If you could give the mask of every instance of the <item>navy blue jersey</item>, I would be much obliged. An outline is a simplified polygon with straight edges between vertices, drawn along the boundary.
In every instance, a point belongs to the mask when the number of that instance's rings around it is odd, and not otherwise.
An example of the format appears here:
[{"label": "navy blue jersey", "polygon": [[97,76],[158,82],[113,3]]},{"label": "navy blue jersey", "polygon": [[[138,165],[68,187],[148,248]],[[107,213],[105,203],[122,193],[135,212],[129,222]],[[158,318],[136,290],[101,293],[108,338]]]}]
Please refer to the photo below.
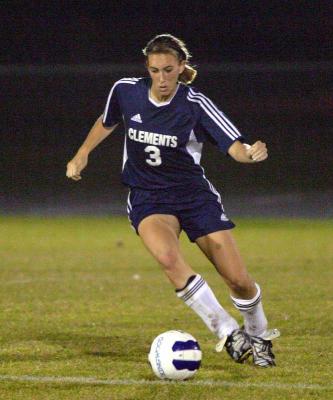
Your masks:
[{"label": "navy blue jersey", "polygon": [[109,95],[103,116],[103,125],[108,128],[123,121],[126,134],[124,146],[123,170],[122,175],[123,181],[128,187],[146,190],[163,189],[171,189],[176,187],[193,188],[208,188],[212,189],[210,184],[205,177],[203,169],[200,165],[200,161],[203,143],[209,141],[217,145],[222,152],[226,153],[231,145],[237,140],[243,141],[243,137],[237,129],[212,101],[192,87],[179,83],[173,97],[166,102],[158,103],[149,97],[149,91],[151,84],[151,78],[124,78],[114,84]]}]

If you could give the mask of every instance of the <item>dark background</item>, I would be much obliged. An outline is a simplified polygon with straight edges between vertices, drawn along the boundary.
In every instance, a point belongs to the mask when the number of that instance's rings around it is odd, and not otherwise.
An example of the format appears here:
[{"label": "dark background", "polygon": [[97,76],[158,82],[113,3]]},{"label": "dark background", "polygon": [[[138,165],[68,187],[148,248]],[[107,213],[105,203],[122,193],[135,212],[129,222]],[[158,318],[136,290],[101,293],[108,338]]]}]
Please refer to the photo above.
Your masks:
[{"label": "dark background", "polygon": [[123,132],[120,128],[91,154],[89,166],[81,182],[71,182],[65,178],[65,166],[84,139],[94,121],[103,111],[108,92],[115,80],[125,76],[141,76],[145,74],[141,50],[155,34],[169,32],[183,39],[193,54],[192,62],[200,71],[194,86],[213,99],[247,137],[250,143],[260,138],[268,144],[270,159],[259,165],[241,165],[225,157],[209,145],[204,149],[203,162],[207,175],[222,193],[227,209],[238,215],[332,216],[333,181],[332,174],[333,158],[332,99],[333,57],[332,47],[333,29],[333,2],[303,1],[272,1],[138,2],[81,2],[77,1],[39,2],[1,1],[0,6],[0,54],[1,168],[0,205],[2,213],[123,213],[126,193],[120,182]]}]

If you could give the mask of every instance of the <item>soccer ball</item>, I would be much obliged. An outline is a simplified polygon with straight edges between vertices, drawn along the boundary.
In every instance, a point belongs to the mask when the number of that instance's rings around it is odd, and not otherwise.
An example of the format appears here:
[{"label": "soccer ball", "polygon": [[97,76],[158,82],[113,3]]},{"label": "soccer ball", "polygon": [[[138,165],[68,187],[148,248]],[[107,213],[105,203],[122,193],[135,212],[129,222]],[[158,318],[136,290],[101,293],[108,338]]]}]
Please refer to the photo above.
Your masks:
[{"label": "soccer ball", "polygon": [[157,336],[152,343],[148,358],[153,371],[157,377],[161,379],[178,380],[184,380],[190,378],[196,373],[200,366],[202,357],[202,353],[198,342],[193,336],[186,332],[174,330],[170,330]]}]

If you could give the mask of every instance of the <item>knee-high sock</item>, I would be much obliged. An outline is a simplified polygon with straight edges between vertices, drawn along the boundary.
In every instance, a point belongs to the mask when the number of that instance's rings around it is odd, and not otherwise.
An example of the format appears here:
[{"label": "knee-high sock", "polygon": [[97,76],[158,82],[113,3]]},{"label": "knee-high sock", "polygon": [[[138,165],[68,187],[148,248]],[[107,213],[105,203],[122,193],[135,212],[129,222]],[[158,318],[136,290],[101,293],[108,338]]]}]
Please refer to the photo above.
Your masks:
[{"label": "knee-high sock", "polygon": [[257,289],[257,293],[253,299],[243,300],[245,299],[238,299],[231,296],[231,299],[235,307],[240,311],[243,316],[244,320],[245,329],[248,334],[255,336],[260,336],[266,331],[267,327],[267,320],[263,308],[261,300],[261,291],[259,285],[255,283]]},{"label": "knee-high sock", "polygon": [[196,275],[194,279],[190,279],[187,285],[184,289],[176,291],[177,296],[183,300],[196,314],[200,316],[209,329],[220,338],[231,333],[231,332],[239,327],[237,322],[224,310],[217,300],[213,292],[205,281],[200,275]]}]

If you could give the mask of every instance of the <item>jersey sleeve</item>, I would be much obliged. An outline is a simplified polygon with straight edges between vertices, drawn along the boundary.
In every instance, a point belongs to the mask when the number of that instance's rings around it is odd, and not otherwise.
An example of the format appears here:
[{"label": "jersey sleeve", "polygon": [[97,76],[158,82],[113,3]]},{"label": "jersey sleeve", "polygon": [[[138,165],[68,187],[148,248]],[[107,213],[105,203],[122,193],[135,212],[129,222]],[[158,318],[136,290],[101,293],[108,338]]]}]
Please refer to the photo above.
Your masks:
[{"label": "jersey sleeve", "polygon": [[230,146],[237,140],[244,142],[244,137],[222,111],[220,111],[216,105],[208,98],[202,94],[189,89],[188,100],[197,104],[199,130],[203,132],[209,141],[215,144],[223,153],[227,154]]},{"label": "jersey sleeve", "polygon": [[119,93],[119,87],[118,82],[116,82],[111,89],[107,100],[102,119],[103,126],[107,128],[109,128],[120,122],[122,120],[122,116],[120,104]]}]

